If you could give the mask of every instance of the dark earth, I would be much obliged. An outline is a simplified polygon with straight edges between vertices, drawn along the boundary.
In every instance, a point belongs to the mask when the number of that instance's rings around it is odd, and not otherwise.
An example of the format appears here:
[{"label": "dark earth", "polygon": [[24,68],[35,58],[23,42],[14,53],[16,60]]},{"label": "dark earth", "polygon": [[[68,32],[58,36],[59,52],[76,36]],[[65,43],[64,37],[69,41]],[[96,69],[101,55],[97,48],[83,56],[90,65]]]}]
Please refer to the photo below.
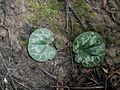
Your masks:
[{"label": "dark earth", "polygon": [[[85,31],[93,31],[97,32],[103,37],[106,42],[106,55],[104,61],[100,64],[102,65],[92,68],[85,68],[81,66],[81,65],[74,62],[74,54],[71,49],[72,49],[69,45],[69,40],[67,36],[62,38],[65,42],[65,46],[61,48],[59,48],[58,52],[55,58],[54,59],[44,63],[34,61],[29,55],[27,51],[27,42],[31,33],[37,28],[42,27],[50,28],[49,27],[49,23],[44,21],[43,24],[39,24],[37,25],[31,24],[27,18],[27,16],[31,13],[32,13],[30,9],[33,7],[30,7],[29,0],[0,0],[0,90],[111,90],[120,90],[120,0],[84,0],[87,5],[88,3],[90,10],[89,12],[93,12],[96,14],[90,19],[82,18],[83,23],[85,27],[81,26],[82,29],[85,29]],[[74,11],[77,12],[80,10],[76,8],[82,4],[79,5],[79,0],[71,0]],[[63,26],[65,26],[64,20],[63,19],[61,26],[64,30],[60,33],[65,32],[66,32]],[[58,3],[65,2],[64,0],[53,0]],[[62,12],[65,12],[65,8],[64,6],[59,10]],[[76,28],[72,28],[74,32],[79,32],[79,34],[84,31],[75,31]],[[48,0],[37,0],[40,2],[44,1],[45,2],[50,1]],[[57,34],[56,37],[60,37],[61,34]],[[63,18],[65,19],[64,14],[65,13],[62,13]],[[81,19],[81,14],[80,16],[78,12],[77,14]],[[74,21],[78,23],[75,17]],[[78,34],[73,35],[76,37]],[[77,5],[78,2],[78,6]]]}]

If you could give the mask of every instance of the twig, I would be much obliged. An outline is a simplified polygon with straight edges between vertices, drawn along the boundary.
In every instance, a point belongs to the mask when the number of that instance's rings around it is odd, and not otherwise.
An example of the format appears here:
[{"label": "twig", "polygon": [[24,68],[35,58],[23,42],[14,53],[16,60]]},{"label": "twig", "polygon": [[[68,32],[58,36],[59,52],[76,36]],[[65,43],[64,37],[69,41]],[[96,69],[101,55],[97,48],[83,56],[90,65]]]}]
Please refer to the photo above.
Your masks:
[{"label": "twig", "polygon": [[77,19],[80,24],[82,28],[86,29],[87,28],[87,24],[86,26],[85,23],[82,21],[83,20],[79,18],[79,17],[71,6],[72,5],[69,5],[69,9],[70,9],[75,18],[76,19]]},{"label": "twig", "polygon": [[[70,57],[72,65],[72,70],[74,71],[75,70],[74,65],[75,67],[74,63],[73,54],[73,50],[72,49],[74,48],[70,47]],[[71,16],[70,17],[71,26],[70,24],[71,28],[70,35],[71,46],[72,46],[72,42],[73,34],[73,20]]]},{"label": "twig", "polygon": [[4,67],[7,72],[7,73],[9,76],[11,80],[13,86],[15,90],[17,90],[17,88],[15,84],[11,75],[8,69],[4,59],[0,51],[1,62],[3,63]]},{"label": "twig", "polygon": [[60,52],[67,48],[72,47],[68,45],[56,51],[59,52]]},{"label": "twig", "polygon": [[33,90],[23,84],[14,79],[15,82],[21,86],[29,90]]},{"label": "twig", "polygon": [[100,85],[98,82],[93,79],[83,75],[80,75],[83,77],[93,82],[97,85]]},{"label": "twig", "polygon": [[[95,79],[94,75],[92,74],[91,73],[92,77],[92,78],[89,79],[97,85],[100,85]],[[94,78],[94,79],[93,80],[93,78]]]},{"label": "twig", "polygon": [[66,21],[66,31],[67,35],[69,33],[68,29],[69,31],[69,23],[68,25],[69,21],[69,0],[66,0],[66,19],[65,17]]},{"label": "twig", "polygon": [[41,71],[50,77],[54,80],[58,82],[58,84],[62,85],[62,83],[58,80],[56,76],[52,75],[48,72],[40,68]]},{"label": "twig", "polygon": [[49,86],[53,88],[58,88],[71,89],[76,89],[76,90],[80,89],[78,90],[83,89],[81,90],[85,89],[84,90],[88,89],[86,90],[93,89],[104,89],[105,87],[104,86],[100,86],[88,87],[74,87],[62,86]]},{"label": "twig", "polygon": [[90,89],[104,89],[104,86],[96,86],[92,87],[69,87],[72,89],[85,89],[83,90]]},{"label": "twig", "polygon": [[107,75],[105,75],[106,79],[105,84],[105,90],[107,90],[107,82],[108,78],[107,80]]},{"label": "twig", "polygon": [[48,87],[55,88],[63,88],[67,89],[71,87],[65,86],[50,86]]}]

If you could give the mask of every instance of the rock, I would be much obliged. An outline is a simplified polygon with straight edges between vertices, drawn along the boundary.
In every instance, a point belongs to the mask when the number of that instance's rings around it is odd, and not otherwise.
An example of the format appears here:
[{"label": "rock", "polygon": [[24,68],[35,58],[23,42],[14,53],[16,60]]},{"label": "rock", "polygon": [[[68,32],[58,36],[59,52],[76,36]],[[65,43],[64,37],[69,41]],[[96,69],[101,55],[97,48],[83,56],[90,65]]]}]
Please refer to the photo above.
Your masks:
[{"label": "rock", "polygon": [[0,27],[0,37],[6,37],[7,35],[7,31],[5,29],[1,29]]}]

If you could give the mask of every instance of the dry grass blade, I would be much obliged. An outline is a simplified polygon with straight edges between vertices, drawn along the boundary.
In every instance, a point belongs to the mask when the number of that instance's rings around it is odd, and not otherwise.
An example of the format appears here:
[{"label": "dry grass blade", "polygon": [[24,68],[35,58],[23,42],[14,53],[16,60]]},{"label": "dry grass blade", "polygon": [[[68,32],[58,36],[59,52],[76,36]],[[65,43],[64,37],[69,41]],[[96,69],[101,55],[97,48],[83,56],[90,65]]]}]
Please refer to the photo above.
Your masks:
[{"label": "dry grass blade", "polygon": [[100,86],[88,87],[74,87],[62,86],[51,86],[49,87],[56,88],[61,88],[68,89],[81,90],[81,89],[84,90],[90,90],[93,89],[91,90],[96,89],[104,89],[105,87],[104,86]]}]

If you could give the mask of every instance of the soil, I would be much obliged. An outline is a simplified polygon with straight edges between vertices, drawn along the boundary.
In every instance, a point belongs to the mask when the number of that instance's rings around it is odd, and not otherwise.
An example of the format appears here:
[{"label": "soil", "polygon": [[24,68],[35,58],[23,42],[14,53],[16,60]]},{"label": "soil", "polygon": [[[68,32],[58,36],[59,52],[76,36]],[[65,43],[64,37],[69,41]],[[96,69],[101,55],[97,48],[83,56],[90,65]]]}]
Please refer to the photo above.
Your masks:
[{"label": "soil", "polygon": [[[84,89],[85,90],[89,89],[91,90],[98,89],[103,90],[106,88],[109,90],[110,88],[118,90],[120,89],[120,2],[119,0],[102,0],[90,0],[86,0],[86,3],[90,5],[91,9],[91,12],[94,12],[98,15],[91,20],[86,21],[86,25],[93,31],[95,31],[101,34],[105,40],[106,42],[106,54],[105,59],[99,67],[89,68],[83,68],[81,65],[74,62],[74,53],[69,49],[72,49],[68,47],[63,49],[59,51],[54,59],[44,63],[38,62],[33,60],[29,55],[27,51],[27,40],[26,42],[24,41],[29,39],[30,34],[34,31],[34,27],[30,26],[28,21],[26,17],[29,13],[29,5],[27,1],[28,0],[0,0],[0,90],[80,90]],[[99,25],[96,30],[96,24]],[[78,0],[73,0],[74,2]]]}]

